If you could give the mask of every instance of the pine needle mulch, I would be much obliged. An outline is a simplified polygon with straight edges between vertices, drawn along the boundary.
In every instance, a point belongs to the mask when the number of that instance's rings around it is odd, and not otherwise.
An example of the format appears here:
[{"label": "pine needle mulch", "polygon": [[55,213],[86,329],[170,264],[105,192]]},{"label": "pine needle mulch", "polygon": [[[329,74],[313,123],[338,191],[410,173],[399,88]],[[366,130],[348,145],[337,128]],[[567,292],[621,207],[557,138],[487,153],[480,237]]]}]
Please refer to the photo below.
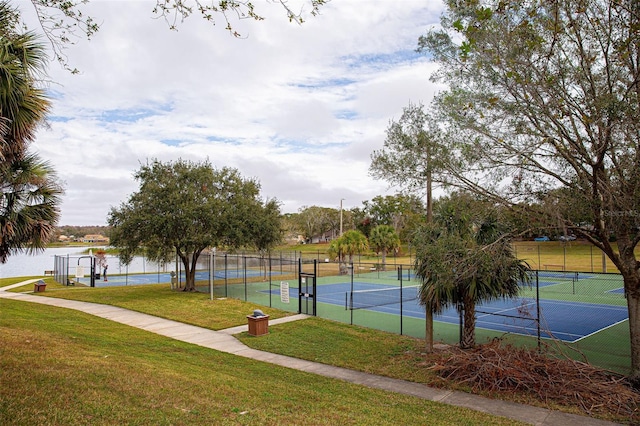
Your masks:
[{"label": "pine needle mulch", "polygon": [[456,347],[449,347],[450,355],[444,361],[431,367],[443,378],[470,388],[473,393],[491,393],[496,394],[515,393],[540,401],[546,405],[556,405],[580,407],[585,414],[600,417],[628,418],[630,424],[640,424],[640,393],[634,390],[625,377],[576,360],[551,358],[534,350],[519,348],[504,344],[498,339],[470,350],[462,350]]}]

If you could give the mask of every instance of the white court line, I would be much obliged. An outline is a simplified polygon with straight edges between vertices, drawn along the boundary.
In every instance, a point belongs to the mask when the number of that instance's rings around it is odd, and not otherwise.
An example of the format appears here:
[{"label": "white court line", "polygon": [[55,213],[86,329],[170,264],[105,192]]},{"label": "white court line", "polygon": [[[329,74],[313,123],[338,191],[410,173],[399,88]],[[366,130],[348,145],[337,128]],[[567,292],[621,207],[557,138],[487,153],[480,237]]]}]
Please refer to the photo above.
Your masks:
[{"label": "white court line", "polygon": [[617,325],[628,321],[628,318],[615,323],[608,326],[595,331],[594,332],[579,338],[573,342],[577,342],[581,340],[596,334],[609,328],[613,327]]}]

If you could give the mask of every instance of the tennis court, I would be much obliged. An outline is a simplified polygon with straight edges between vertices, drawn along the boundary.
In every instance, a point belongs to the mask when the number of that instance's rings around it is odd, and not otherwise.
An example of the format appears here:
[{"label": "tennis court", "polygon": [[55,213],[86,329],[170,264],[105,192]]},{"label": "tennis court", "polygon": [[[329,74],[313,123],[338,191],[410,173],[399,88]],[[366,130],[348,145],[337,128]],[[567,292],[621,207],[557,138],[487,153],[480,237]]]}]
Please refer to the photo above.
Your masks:
[{"label": "tennis court", "polygon": [[[130,285],[139,285],[165,283],[171,283],[171,274],[168,272],[153,272],[155,273],[141,274],[108,275],[108,282],[101,279],[96,279],[95,283],[96,287],[106,287]],[[247,269],[248,270],[238,269],[223,269],[214,271],[215,279],[237,279],[257,277],[264,275],[264,271]],[[209,281],[209,271],[197,271],[195,277],[195,281]],[[82,284],[90,286],[90,276],[74,279]],[[184,283],[186,279],[184,273],[180,277],[180,282]],[[279,271],[271,271],[270,275],[280,275]]]},{"label": "tennis court", "polygon": [[[573,343],[627,320],[628,312],[625,304],[592,303],[576,301],[546,299],[542,294],[555,295],[559,292],[570,292],[576,295],[576,290],[594,280],[599,280],[598,274],[577,274],[570,272],[539,271],[538,280],[541,295],[540,304],[540,337],[554,338]],[[316,303],[333,306],[331,312],[366,311],[380,316],[383,323],[385,315],[401,316],[405,318],[425,319],[425,310],[417,301],[418,288],[417,281],[405,281],[401,287],[396,271],[372,275],[362,274],[352,283],[338,277],[331,277],[331,282],[317,284]],[[524,297],[512,300],[500,300],[476,306],[476,328],[537,337],[538,331],[536,302],[530,291],[524,291]],[[171,282],[171,274],[167,272],[155,272],[146,274],[108,275],[108,281],[96,279],[96,287],[154,284]],[[241,279],[261,276],[265,272],[258,269],[223,269],[215,271],[215,279]],[[461,321],[456,308],[450,308],[441,314],[434,317],[434,321],[456,325]],[[609,280],[600,293],[622,298],[622,294],[619,283]],[[255,294],[279,294],[279,289],[265,287],[266,283],[253,283]],[[208,282],[209,271],[197,271],[195,281]],[[289,296],[294,301],[299,297],[296,283],[291,283]],[[81,284],[90,285],[90,277],[79,278]],[[407,280],[411,275],[405,272],[401,278]],[[271,271],[271,275],[279,275],[278,271]],[[183,273],[180,281],[184,282],[185,278]]]},{"label": "tennis court", "polygon": [[[317,303],[338,306],[345,310],[364,310],[375,313],[425,319],[425,310],[417,301],[417,285],[405,285],[401,288],[397,285],[387,285],[354,280],[353,284],[346,282],[317,285],[315,298]],[[540,337],[553,338],[573,343],[627,320],[628,312],[626,306],[570,301],[540,299]],[[527,296],[514,299],[493,301],[476,306],[476,327],[496,331],[522,335],[538,336],[537,313],[536,300]],[[450,308],[441,314],[434,316],[434,321],[458,325],[461,319],[455,308]],[[298,299],[298,288],[290,288],[290,299]],[[557,282],[541,282],[540,286],[549,286],[557,284]],[[271,294],[276,294],[279,290],[271,290]],[[268,293],[269,289],[262,292]]]}]

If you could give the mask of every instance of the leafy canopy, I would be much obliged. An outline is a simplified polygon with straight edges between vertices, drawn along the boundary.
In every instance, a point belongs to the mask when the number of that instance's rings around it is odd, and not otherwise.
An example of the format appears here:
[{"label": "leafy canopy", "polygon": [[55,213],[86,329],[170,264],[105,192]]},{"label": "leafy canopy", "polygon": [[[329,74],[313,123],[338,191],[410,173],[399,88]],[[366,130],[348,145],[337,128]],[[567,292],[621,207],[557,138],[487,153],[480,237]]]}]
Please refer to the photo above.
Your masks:
[{"label": "leafy canopy", "polygon": [[[640,242],[640,120],[640,3],[636,0],[554,0],[550,1],[448,0],[440,26],[419,39],[419,48],[441,65],[437,77],[450,88],[438,97],[437,110],[448,147],[448,184],[475,192],[504,205],[534,206],[537,200],[550,200],[557,195],[567,196],[589,210],[589,214],[577,216],[570,208],[538,209],[541,215],[552,213],[566,230],[586,239],[605,253],[622,274],[629,312],[631,347],[632,380],[640,386],[640,263],[635,250]],[[610,236],[615,236],[617,245],[612,244]]]},{"label": "leafy canopy", "polygon": [[193,277],[189,277],[190,272],[195,272],[195,260],[206,247],[221,247],[231,249],[247,246],[264,250],[279,242],[282,234],[279,217],[279,205],[276,199],[263,203],[259,196],[260,186],[255,180],[243,178],[237,170],[230,168],[214,169],[207,160],[199,163],[181,160],[165,163],[155,160],[143,166],[134,175],[140,182],[140,189],[117,208],[111,208],[108,221],[113,228],[111,243],[121,249],[120,256],[124,262],[130,261],[133,255],[143,247],[149,259],[166,261],[175,251],[181,259],[187,273],[187,286],[193,286]]}]

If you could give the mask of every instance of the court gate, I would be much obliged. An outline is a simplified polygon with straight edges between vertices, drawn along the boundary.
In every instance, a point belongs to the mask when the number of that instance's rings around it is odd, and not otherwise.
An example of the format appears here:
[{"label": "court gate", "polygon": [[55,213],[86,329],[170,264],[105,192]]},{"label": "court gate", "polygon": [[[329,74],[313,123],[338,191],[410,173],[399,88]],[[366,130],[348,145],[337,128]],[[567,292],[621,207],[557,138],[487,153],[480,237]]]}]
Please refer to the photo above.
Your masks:
[{"label": "court gate", "polygon": [[316,316],[316,298],[317,260],[313,259],[313,269],[311,272],[303,270],[303,261],[300,257],[299,262],[299,266],[298,283],[299,293],[298,297],[299,305],[298,313]]}]

